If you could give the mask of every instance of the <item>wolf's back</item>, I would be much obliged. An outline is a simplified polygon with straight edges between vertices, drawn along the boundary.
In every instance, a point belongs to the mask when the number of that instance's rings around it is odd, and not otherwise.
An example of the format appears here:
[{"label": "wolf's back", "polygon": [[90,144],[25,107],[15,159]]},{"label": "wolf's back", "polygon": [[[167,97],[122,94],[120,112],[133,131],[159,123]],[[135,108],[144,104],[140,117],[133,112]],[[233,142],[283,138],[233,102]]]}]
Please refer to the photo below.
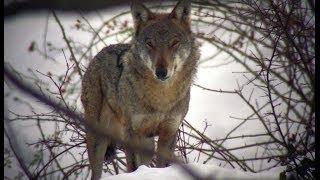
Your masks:
[{"label": "wolf's back", "polygon": [[97,68],[101,71],[99,73],[101,76],[101,87],[103,91],[111,93],[112,96],[114,96],[118,87],[120,78],[123,70],[123,66],[122,62],[123,56],[130,48],[131,44],[115,44],[104,48],[96,55],[93,61],[97,61],[95,62],[99,67]]},{"label": "wolf's back", "polygon": [[[101,105],[102,103],[102,98],[110,98],[110,100],[116,100],[114,99],[117,95],[117,89],[123,68],[122,63],[122,57],[130,48],[130,44],[115,44],[104,48],[91,60],[85,73],[82,80],[82,91],[81,100],[83,104],[85,110],[85,114],[90,115],[86,120],[93,121],[97,121],[99,117]],[[105,97],[101,94],[103,93]]]},{"label": "wolf's back", "polygon": [[104,65],[104,64],[108,65],[107,69],[102,69],[105,71],[111,70],[112,71],[122,71],[122,56],[129,50],[131,45],[129,44],[112,44],[114,45],[110,45],[104,48],[96,55],[94,59],[100,62],[99,63],[99,64]]}]

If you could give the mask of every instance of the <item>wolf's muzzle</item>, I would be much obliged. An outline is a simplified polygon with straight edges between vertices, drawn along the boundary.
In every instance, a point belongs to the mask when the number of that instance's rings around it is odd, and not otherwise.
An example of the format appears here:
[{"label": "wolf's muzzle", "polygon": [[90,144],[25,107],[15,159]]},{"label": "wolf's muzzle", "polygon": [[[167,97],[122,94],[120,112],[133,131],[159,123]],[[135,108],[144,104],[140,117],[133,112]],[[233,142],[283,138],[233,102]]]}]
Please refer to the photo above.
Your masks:
[{"label": "wolf's muzzle", "polygon": [[157,68],[156,71],[156,73],[155,73],[158,79],[162,80],[163,81],[167,79],[168,78],[167,75],[167,69],[163,68]]}]

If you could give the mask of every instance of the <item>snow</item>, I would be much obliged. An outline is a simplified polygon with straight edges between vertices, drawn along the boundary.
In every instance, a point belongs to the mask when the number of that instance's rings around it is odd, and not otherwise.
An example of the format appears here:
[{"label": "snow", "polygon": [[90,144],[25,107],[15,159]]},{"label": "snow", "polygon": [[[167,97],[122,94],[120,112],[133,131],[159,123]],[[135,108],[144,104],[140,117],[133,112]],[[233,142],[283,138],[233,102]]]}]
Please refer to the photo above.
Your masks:
[{"label": "snow", "polygon": [[[188,180],[193,178],[187,174],[178,165],[174,165],[164,168],[150,168],[144,165],[142,165],[135,171],[131,173],[127,173],[111,176],[103,176],[100,180],[165,180]],[[267,179],[265,180],[279,179],[279,174],[270,172],[266,173],[257,173],[243,172],[239,170],[235,169],[222,168],[216,165],[210,164],[205,164],[193,163],[191,164],[187,164],[187,166],[204,177],[205,178],[218,180],[221,179]]]}]

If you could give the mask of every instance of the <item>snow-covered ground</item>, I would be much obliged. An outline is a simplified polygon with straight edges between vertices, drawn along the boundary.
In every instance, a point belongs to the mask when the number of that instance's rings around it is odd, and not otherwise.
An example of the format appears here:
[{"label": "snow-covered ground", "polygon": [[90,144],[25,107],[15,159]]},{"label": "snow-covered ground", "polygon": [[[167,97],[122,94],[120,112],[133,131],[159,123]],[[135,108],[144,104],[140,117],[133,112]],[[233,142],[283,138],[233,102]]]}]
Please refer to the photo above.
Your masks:
[{"label": "snow-covered ground", "polygon": [[[135,171],[131,173],[126,173],[113,176],[103,177],[102,176],[101,180],[192,180],[193,178],[189,175],[177,165],[173,165],[165,168],[150,168],[146,166],[142,165]],[[229,169],[220,167],[216,165],[210,164],[200,164],[195,163],[191,164],[187,164],[187,167],[191,168],[192,170],[196,172],[204,178],[215,180],[239,179],[247,179],[274,180],[279,179],[279,174],[275,173],[252,173],[244,172],[234,169]]]}]

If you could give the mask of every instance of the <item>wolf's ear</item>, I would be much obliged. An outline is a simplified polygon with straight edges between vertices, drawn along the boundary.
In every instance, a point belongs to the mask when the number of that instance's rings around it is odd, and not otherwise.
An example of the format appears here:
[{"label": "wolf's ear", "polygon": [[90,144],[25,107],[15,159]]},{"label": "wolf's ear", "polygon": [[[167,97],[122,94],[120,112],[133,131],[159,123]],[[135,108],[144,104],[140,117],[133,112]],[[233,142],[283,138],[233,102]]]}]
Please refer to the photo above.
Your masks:
[{"label": "wolf's ear", "polygon": [[191,1],[189,0],[180,0],[177,4],[172,11],[169,16],[171,18],[175,18],[183,22],[188,23],[189,23],[191,14]]},{"label": "wolf's ear", "polygon": [[141,23],[145,22],[153,18],[153,13],[145,6],[140,2],[137,0],[133,0],[131,6],[131,11],[133,18],[135,26],[136,26]]}]

